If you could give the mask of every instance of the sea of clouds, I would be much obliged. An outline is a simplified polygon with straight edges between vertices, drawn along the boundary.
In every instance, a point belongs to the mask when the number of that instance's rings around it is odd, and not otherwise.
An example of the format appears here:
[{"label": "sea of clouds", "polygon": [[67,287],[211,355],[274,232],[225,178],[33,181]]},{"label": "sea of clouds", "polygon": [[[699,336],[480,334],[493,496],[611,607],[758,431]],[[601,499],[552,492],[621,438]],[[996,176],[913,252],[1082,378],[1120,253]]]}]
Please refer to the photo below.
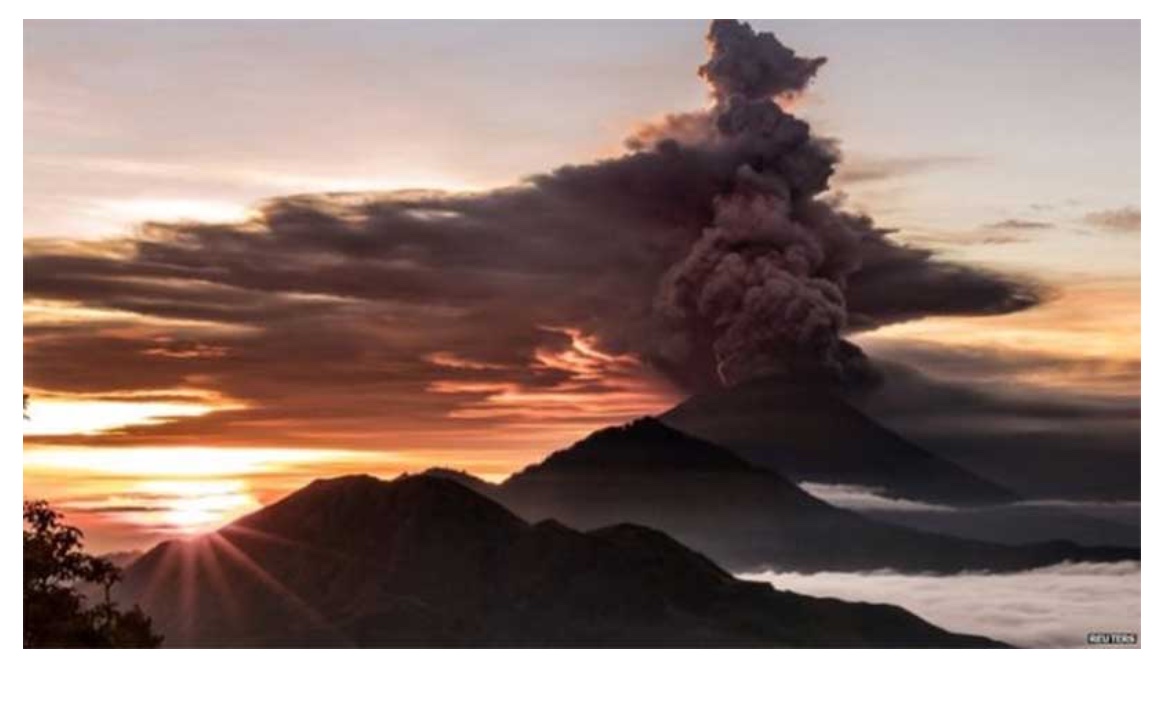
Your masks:
[{"label": "sea of clouds", "polygon": [[850,573],[844,572],[801,573],[768,571],[740,575],[745,579],[771,582],[775,587],[800,593],[846,600],[896,604],[939,626],[952,631],[984,635],[1020,647],[1083,647],[1090,632],[1118,632],[1140,634],[1140,565],[1138,561],[1114,563],[1065,563],[1043,568],[1007,574],[965,573],[959,575],[905,574],[886,571]]}]

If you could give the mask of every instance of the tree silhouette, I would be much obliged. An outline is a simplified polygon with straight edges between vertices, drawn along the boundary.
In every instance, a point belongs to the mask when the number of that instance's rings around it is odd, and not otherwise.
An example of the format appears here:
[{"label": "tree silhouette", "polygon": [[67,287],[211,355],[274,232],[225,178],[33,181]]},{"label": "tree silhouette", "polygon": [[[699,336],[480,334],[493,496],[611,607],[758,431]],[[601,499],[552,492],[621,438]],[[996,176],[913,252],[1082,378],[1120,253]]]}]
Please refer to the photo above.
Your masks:
[{"label": "tree silhouette", "polygon": [[[82,547],[83,534],[78,528],[63,524],[61,514],[43,501],[23,501],[23,529],[24,576],[23,614],[24,622],[23,644],[27,648],[54,648],[77,647],[110,648],[157,647],[163,639],[151,630],[151,620],[137,607],[121,612],[112,601],[111,589],[120,578],[120,571],[108,560],[86,554]],[[80,590],[85,587],[98,589],[103,599],[94,606],[86,607],[86,597]]]}]

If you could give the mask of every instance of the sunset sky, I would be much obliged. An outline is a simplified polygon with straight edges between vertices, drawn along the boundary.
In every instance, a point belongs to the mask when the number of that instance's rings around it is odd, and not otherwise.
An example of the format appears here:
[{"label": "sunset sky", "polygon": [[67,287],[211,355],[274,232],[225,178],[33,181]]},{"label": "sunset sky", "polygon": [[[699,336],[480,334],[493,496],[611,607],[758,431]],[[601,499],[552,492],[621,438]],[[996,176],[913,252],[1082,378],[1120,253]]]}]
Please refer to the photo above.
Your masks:
[{"label": "sunset sky", "polygon": [[[611,204],[613,192],[586,193],[570,171],[526,184],[522,179],[568,166],[629,157],[625,139],[668,114],[707,109],[710,93],[695,71],[705,58],[705,22],[346,22],[25,22],[24,89],[25,385],[33,400],[25,427],[24,495],[51,499],[81,523],[98,549],[140,548],[167,535],[214,527],[320,475],[353,472],[391,474],[445,464],[497,480],[600,427],[671,407],[686,391],[644,361],[631,333],[605,333],[651,297],[642,275],[613,275],[609,268],[646,265],[610,243],[651,223],[626,216],[599,221],[580,207],[591,196]],[[899,242],[1036,286],[1043,302],[1014,314],[929,316],[853,336],[871,356],[908,362],[942,380],[1135,405],[1140,397],[1140,26],[1138,22],[754,22],[805,55],[829,57],[811,88],[791,109],[837,143],[843,159],[832,184],[850,210],[868,213]]]}]

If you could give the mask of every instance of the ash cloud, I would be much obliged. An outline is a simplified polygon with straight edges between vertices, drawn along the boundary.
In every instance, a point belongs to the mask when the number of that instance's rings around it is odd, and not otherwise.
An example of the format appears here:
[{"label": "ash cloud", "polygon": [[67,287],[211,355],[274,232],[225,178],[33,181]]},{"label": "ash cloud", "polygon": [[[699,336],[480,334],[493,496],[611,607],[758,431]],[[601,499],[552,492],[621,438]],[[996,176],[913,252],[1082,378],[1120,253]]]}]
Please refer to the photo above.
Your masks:
[{"label": "ash cloud", "polygon": [[[849,377],[867,366],[862,353],[842,338],[845,333],[933,315],[1003,314],[1036,305],[1043,297],[1033,283],[938,259],[930,250],[898,243],[866,217],[845,212],[825,190],[838,161],[834,148],[778,104],[813,80],[824,59],[798,57],[771,35],[725,20],[710,27],[711,53],[700,73],[712,86],[715,103],[700,112],[669,116],[636,133],[622,156],[558,168],[511,187],[478,194],[415,192],[304,195],[261,202],[255,219],[239,224],[151,223],[131,237],[79,246],[47,241],[25,243],[25,298],[129,314],[128,319],[33,320],[25,325],[25,382],[32,387],[71,393],[186,387],[221,393],[244,407],[86,440],[175,442],[211,435],[219,442],[245,442],[254,430],[278,435],[278,440],[343,444],[385,417],[393,429],[421,429],[461,408],[461,395],[425,392],[431,383],[447,380],[525,393],[563,390],[610,398],[634,392],[617,378],[541,361],[541,351],[565,352],[572,340],[557,329],[577,329],[596,341],[598,353],[636,359],[634,373],[686,393],[768,372],[817,372]],[[212,353],[156,353],[158,337],[175,349],[212,349]],[[430,361],[448,353],[469,361],[455,366]]]},{"label": "ash cloud", "polygon": [[1033,307],[1050,298],[1053,293],[1037,282],[967,265],[941,260],[934,251],[914,246],[896,245],[882,232],[870,231],[861,238],[862,265],[850,278],[847,298],[852,331],[870,330],[896,323],[935,316],[972,316],[1008,314]]},{"label": "ash cloud", "polygon": [[716,20],[711,24],[707,37],[712,50],[708,61],[697,72],[708,81],[718,99],[739,95],[749,99],[773,98],[804,90],[827,59],[823,57],[803,58],[784,45],[771,33],[757,33],[747,24],[732,20]]},{"label": "ash cloud", "polygon": [[[730,188],[714,197],[712,221],[685,256],[663,276],[657,309],[674,335],[683,337],[662,360],[675,367],[682,357],[703,356],[699,346],[708,344],[716,363],[716,376],[727,385],[771,374],[814,374],[848,380],[872,375],[862,352],[842,337],[845,332],[952,310],[956,313],[1004,313],[1031,306],[1040,299],[1037,288],[966,267],[936,262],[928,250],[897,246],[866,217],[839,211],[837,198],[822,198],[839,157],[829,141],[814,137],[806,123],[787,112],[781,104],[805,89],[827,59],[799,57],[770,33],[755,33],[748,25],[726,20],[714,22],[709,32],[710,58],[698,71],[709,82],[715,103],[711,113],[720,150],[731,150],[736,167]],[[683,131],[684,118],[672,125]]]}]

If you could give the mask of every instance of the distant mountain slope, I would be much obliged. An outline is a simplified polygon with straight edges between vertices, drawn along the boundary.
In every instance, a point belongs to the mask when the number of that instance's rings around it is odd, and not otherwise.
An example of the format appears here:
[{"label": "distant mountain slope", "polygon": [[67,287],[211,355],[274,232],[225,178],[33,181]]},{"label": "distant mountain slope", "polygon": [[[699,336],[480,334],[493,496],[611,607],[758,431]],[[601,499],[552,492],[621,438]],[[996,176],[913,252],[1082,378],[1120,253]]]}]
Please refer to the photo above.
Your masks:
[{"label": "distant mountain slope", "polygon": [[123,569],[127,567],[144,552],[137,550],[129,550],[127,551],[117,551],[99,554],[99,557],[108,561],[118,568]]},{"label": "distant mountain slope", "polygon": [[733,450],[749,462],[770,467],[795,482],[805,482],[869,486],[890,497],[952,505],[978,505],[1004,503],[1021,499],[1015,492],[991,482],[929,452],[874,421],[838,395],[835,390],[819,382],[802,382],[778,378],[757,381],[694,396],[661,416],[662,421],[685,432]]},{"label": "distant mountain slope", "polygon": [[1011,546],[928,533],[882,522],[822,502],[767,468],[752,465],[732,452],[647,418],[619,427],[601,430],[513,476],[500,486],[490,486],[486,492],[529,521],[552,518],[584,530],[621,522],[643,524],[665,532],[735,572],[769,566],[801,570],[864,570],[886,568],[908,571],[1019,570],[1070,560],[1119,560],[1140,557],[1134,549],[1085,548],[1063,541]]},{"label": "distant mountain slope", "polygon": [[127,569],[119,597],[143,605],[170,646],[475,646],[565,645],[570,646],[995,646],[996,641],[948,633],[899,608],[801,596],[733,578],[705,558],[652,529],[622,524],[582,534],[551,520],[531,526],[497,504],[448,479],[420,476],[385,482],[364,476],[318,481],[272,505],[202,538],[161,543]]}]

